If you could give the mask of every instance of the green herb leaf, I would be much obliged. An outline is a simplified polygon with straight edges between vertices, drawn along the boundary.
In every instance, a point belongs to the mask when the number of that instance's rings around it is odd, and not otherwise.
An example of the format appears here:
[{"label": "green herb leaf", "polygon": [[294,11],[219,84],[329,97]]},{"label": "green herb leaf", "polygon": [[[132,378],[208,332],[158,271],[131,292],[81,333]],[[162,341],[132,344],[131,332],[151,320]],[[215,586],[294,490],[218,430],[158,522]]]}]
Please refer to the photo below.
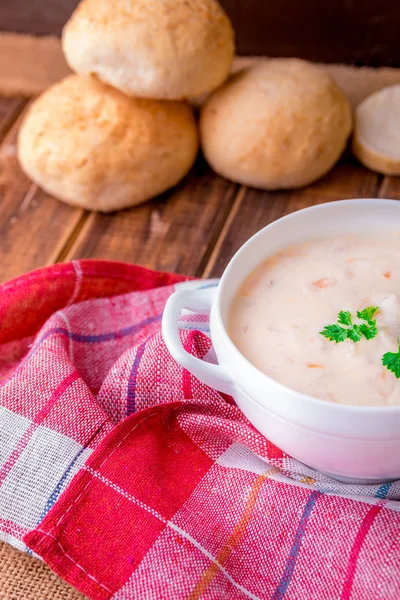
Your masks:
[{"label": "green herb leaf", "polygon": [[352,326],[353,323],[351,313],[348,311],[340,311],[338,315],[338,323],[348,326]]},{"label": "green herb leaf", "polygon": [[400,342],[399,345],[399,349],[397,353],[388,352],[383,356],[382,360],[382,364],[390,371],[399,379],[400,377]]},{"label": "green herb leaf", "polygon": [[338,325],[328,325],[319,333],[328,339],[337,343],[342,342],[347,338],[347,334],[348,330]]},{"label": "green herb leaf", "polygon": [[377,336],[378,332],[376,321],[373,317],[380,308],[375,306],[371,306],[357,312],[357,317],[361,320],[366,322],[359,324],[353,324],[353,319],[351,313],[348,311],[340,311],[337,320],[337,324],[327,326],[319,333],[331,341],[339,343],[349,339],[355,342],[359,342],[363,337],[368,340],[372,339]]},{"label": "green herb leaf", "polygon": [[360,341],[362,336],[361,333],[360,327],[354,324],[352,328],[347,330],[347,337],[354,342],[358,342]]},{"label": "green herb leaf", "polygon": [[368,321],[369,322],[373,322],[375,314],[379,311],[379,307],[374,306],[370,306],[361,311],[357,311],[357,317],[362,320]]},{"label": "green herb leaf", "polygon": [[362,335],[368,340],[375,338],[378,334],[378,330],[375,322],[369,322],[368,324],[364,323],[362,323],[359,327],[359,329]]}]

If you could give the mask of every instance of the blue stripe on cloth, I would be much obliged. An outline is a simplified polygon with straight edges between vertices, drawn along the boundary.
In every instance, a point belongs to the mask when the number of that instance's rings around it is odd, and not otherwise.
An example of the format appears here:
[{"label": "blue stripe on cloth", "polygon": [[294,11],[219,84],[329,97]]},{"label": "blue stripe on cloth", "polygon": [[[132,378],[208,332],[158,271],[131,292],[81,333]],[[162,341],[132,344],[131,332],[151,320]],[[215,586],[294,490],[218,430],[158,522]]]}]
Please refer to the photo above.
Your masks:
[{"label": "blue stripe on cloth", "polygon": [[46,338],[52,335],[57,334],[63,335],[76,342],[91,343],[96,343],[114,340],[131,335],[135,333],[144,326],[149,325],[162,319],[162,314],[161,314],[148,318],[136,324],[117,331],[96,335],[86,335],[73,333],[64,328],[55,328],[50,330],[39,340],[38,344],[42,343]]},{"label": "blue stripe on cloth", "polygon": [[[36,523],[36,527],[39,525],[50,510],[54,505],[58,498],[61,492],[62,487],[70,473],[77,461],[79,457],[85,449],[87,447],[82,447],[81,449],[74,458],[68,467],[59,481],[57,485],[54,489],[51,495],[48,499],[44,508],[39,518]],[[29,556],[33,556],[33,552],[27,547],[26,552]]]},{"label": "blue stripe on cloth", "polygon": [[136,354],[131,370],[128,383],[127,398],[127,416],[128,416],[134,413],[136,409],[136,391],[137,375],[141,360],[146,346],[146,341],[139,346]]},{"label": "blue stripe on cloth", "polygon": [[285,595],[291,580],[295,567],[296,562],[301,546],[302,539],[305,532],[307,522],[318,497],[322,494],[318,491],[313,491],[310,496],[303,511],[289,555],[285,567],[284,571],[278,586],[271,600],[281,600]]},{"label": "blue stripe on cloth", "polygon": [[[81,449],[74,458],[66,470],[53,491],[51,495],[48,499],[44,508],[36,524],[36,528],[39,525],[50,510],[54,505],[58,498],[61,492],[62,487],[81,454],[82,454],[86,447],[82,447]],[[28,547],[26,551],[28,555],[33,556],[33,553]]]},{"label": "blue stripe on cloth", "polygon": [[[39,349],[41,344],[48,338],[55,334],[59,334],[78,342],[86,342],[93,343],[113,340],[133,334],[142,327],[161,320],[163,314],[160,314],[146,319],[139,323],[115,332],[93,336],[87,336],[76,334],[74,334],[63,328],[54,328],[45,333],[24,357],[12,375],[14,377],[16,374],[29,359],[32,358]],[[8,380],[6,379],[0,386],[0,387]]]},{"label": "blue stripe on cloth", "polygon": [[48,499],[44,508],[38,520],[36,525],[39,525],[46,515],[54,505],[58,498],[61,492],[63,486],[66,480],[70,474],[76,463],[78,459],[86,448],[86,446],[81,448],[81,449],[75,456],[67,468]]},{"label": "blue stripe on cloth", "polygon": [[393,484],[392,482],[387,482],[389,483],[385,483],[380,486],[375,495],[376,499],[377,498],[383,499],[386,498]]}]

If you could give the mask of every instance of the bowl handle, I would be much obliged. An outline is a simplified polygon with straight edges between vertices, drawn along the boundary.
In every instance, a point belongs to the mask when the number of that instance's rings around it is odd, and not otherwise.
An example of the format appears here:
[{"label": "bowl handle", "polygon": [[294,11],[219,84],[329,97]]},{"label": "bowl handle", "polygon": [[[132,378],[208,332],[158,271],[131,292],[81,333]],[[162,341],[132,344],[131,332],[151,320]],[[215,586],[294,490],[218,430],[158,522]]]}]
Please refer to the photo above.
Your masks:
[{"label": "bowl handle", "polygon": [[162,322],[162,335],[168,349],[175,360],[203,383],[223,393],[232,394],[234,386],[234,382],[230,376],[221,366],[208,363],[193,356],[184,350],[180,340],[178,325],[178,320],[183,308],[199,314],[209,314],[213,299],[216,292],[216,288],[202,289],[184,290],[173,293],[168,299],[164,310]]}]

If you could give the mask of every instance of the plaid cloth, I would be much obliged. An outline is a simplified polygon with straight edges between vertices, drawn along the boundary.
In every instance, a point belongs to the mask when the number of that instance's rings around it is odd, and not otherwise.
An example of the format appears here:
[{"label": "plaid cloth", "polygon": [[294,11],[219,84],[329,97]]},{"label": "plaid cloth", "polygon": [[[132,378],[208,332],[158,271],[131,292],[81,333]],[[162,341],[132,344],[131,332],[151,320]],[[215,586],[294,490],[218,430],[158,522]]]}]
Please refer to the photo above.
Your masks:
[{"label": "plaid cloth", "polygon": [[[213,282],[186,282],[180,277],[116,263],[81,261],[40,270],[1,286],[0,303],[0,538],[40,556],[60,575],[90,598],[128,600],[263,599],[324,600],[351,599],[394,600],[400,598],[400,482],[371,487],[342,484],[316,473],[283,453],[254,430],[230,398],[205,387],[172,360],[160,336],[160,322],[166,299],[178,287],[217,285]],[[208,336],[208,320],[186,313],[180,321],[184,348],[203,360],[216,361]]]}]

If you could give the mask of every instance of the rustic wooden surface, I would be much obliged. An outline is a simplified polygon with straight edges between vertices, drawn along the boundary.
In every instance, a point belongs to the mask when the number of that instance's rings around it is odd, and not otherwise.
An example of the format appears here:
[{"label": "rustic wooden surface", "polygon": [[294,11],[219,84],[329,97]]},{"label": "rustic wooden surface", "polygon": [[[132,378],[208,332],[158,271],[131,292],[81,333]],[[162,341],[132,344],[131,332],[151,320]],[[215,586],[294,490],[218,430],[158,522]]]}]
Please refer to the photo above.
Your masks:
[{"label": "rustic wooden surface", "polygon": [[365,169],[347,154],[331,173],[313,185],[298,191],[282,192],[268,192],[245,188],[227,181],[211,172],[201,157],[189,175],[179,186],[157,199],[136,208],[109,215],[96,214],[68,206],[51,197],[29,181],[19,168],[16,151],[18,127],[27,103],[23,98],[0,99],[0,281],[6,281],[27,271],[47,265],[76,258],[96,258],[133,262],[156,269],[173,271],[196,276],[219,276],[229,260],[243,242],[260,228],[283,215],[310,205],[339,199],[359,197],[381,197],[400,198],[400,178],[383,177]]},{"label": "rustic wooden surface", "polygon": [[[238,53],[250,55],[297,56],[315,61],[377,66],[400,66],[400,50],[398,42],[398,32],[400,24],[400,3],[396,0],[250,0],[220,0],[231,18],[236,31]],[[62,27],[78,3],[78,0],[0,0],[0,30],[28,33],[60,35]]]},{"label": "rustic wooden surface", "polygon": [[[238,186],[213,174],[200,157],[192,172],[177,188],[142,206],[111,215],[100,215],[69,207],[49,196],[34,185],[24,176],[18,165],[16,150],[18,126],[28,101],[21,98],[0,99],[0,281],[4,281],[35,268],[74,258],[101,258],[134,262],[157,269],[170,270],[197,276],[219,276],[240,245],[260,228],[283,215],[313,204],[354,197],[375,197],[400,198],[400,178],[382,177],[363,168],[348,153],[330,174],[315,184],[299,191],[270,193]],[[0,589],[0,600],[58,600],[77,600],[83,597],[61,581],[46,567],[0,543],[0,580],[8,583]],[[42,596],[39,591],[44,584],[47,595],[51,589],[51,596]]]}]

